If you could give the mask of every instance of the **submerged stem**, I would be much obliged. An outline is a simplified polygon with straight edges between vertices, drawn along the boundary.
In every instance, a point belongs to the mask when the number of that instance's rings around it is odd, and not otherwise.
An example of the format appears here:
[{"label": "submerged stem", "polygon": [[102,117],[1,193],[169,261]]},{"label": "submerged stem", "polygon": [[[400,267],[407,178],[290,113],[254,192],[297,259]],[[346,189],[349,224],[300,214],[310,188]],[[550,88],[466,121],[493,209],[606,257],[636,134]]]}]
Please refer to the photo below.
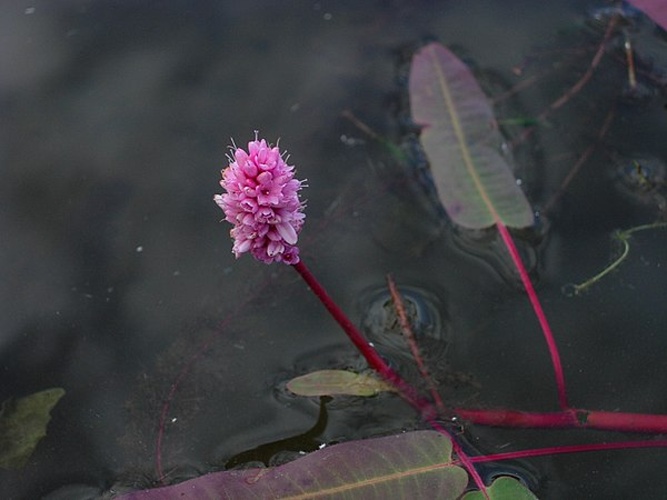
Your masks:
[{"label": "submerged stem", "polygon": [[589,279],[579,284],[573,285],[573,293],[576,295],[584,291],[617,268],[625,259],[629,253],[630,247],[628,242],[629,238],[629,233],[617,232],[615,235],[616,239],[622,244],[622,251],[619,257],[600,272]]},{"label": "submerged stem", "polygon": [[410,322],[408,319],[403,300],[391,275],[387,275],[387,282],[402,332],[408,343],[412,356],[423,379],[427,385],[432,398],[437,408],[443,416],[446,412],[446,408],[432,378],[429,373],[421,355]]}]

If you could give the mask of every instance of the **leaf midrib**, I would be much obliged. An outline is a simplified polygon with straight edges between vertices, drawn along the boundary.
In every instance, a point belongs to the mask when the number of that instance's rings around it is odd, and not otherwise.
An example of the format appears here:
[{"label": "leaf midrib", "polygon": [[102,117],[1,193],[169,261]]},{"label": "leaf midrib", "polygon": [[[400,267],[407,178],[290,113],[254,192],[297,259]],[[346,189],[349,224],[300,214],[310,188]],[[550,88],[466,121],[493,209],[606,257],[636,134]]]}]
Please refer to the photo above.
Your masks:
[{"label": "leaf midrib", "polygon": [[458,142],[459,147],[463,157],[466,170],[472,179],[477,190],[493,219],[495,224],[500,223],[500,218],[494,207],[493,203],[486,192],[475,168],[459,118],[454,102],[452,98],[447,79],[441,67],[438,63],[434,48],[429,48],[429,54],[434,65],[438,78],[438,83],[444,99],[446,110],[451,120]]}]

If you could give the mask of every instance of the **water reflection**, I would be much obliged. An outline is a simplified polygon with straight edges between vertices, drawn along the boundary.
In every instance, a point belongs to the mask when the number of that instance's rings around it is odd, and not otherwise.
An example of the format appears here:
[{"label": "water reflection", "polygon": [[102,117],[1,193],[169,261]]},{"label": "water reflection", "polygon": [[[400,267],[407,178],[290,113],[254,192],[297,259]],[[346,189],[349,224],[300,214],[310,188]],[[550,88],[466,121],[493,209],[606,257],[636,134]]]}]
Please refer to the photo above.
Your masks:
[{"label": "water reflection", "polygon": [[[158,428],[163,427],[162,458],[169,480],[192,476],[237,453],[302,432],[313,423],[317,405],[276,396],[276,387],[303,369],[363,365],[330,319],[288,268],[263,267],[247,259],[236,260],[212,199],[230,136],[245,137],[255,129],[289,149],[292,160],[310,183],[302,254],[343,307],[360,324],[382,312],[384,276],[391,271],[411,299],[437,373],[468,373],[475,382],[463,399],[466,404],[549,408],[554,402],[547,358],[531,314],[507,261],[493,236],[483,242],[448,225],[405,164],[340,115],[348,108],[379,134],[397,142],[403,139],[393,51],[432,36],[468,55],[469,62],[487,76],[485,88],[513,91],[495,106],[514,125],[503,125],[525,188],[536,208],[544,207],[589,145],[595,147],[538,232],[518,236],[559,341],[573,400],[591,407],[664,412],[664,379],[660,370],[665,317],[664,237],[656,232],[642,240],[638,256],[595,293],[571,301],[559,289],[599,268],[607,256],[610,230],[649,222],[656,217],[656,204],[641,205],[618,192],[618,167],[608,157],[664,159],[664,43],[644,18],[630,30],[637,57],[639,83],[652,90],[639,101],[622,97],[627,77],[621,32],[611,38],[592,84],[560,110],[537,118],[584,74],[601,41],[601,27],[586,22],[588,2],[410,2],[167,2],[157,6],[74,1],[50,5],[0,6],[3,70],[0,80],[2,182],[0,186],[0,266],[3,313],[0,317],[1,398],[20,396],[53,385],[68,390],[29,466],[19,473],[0,471],[2,498],[89,497],[130,476],[133,485],[154,484]],[[557,480],[563,497],[611,498],[624,485],[642,485],[646,494],[664,491],[664,452],[643,451],[540,460],[544,498],[554,497],[549,481]],[[325,441],[351,439],[420,425],[413,412],[395,397],[359,403],[332,402]],[[474,440],[524,447],[599,438],[587,433],[538,433],[469,429]],[[636,183],[651,178],[648,166],[625,177]],[[602,127],[613,107],[612,126]],[[525,141],[524,129],[539,122]]]}]

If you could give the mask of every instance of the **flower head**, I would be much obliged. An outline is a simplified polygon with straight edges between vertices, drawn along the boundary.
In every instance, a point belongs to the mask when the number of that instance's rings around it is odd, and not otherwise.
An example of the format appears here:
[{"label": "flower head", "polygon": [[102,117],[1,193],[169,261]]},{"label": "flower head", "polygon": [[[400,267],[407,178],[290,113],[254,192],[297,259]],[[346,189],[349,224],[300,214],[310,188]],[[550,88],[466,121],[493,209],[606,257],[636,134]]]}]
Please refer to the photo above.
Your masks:
[{"label": "flower head", "polygon": [[264,139],[258,140],[256,132],[255,140],[248,143],[248,152],[234,145],[229,160],[229,166],[222,170],[222,179],[219,183],[227,193],[214,195],[214,200],[225,213],[226,220],[235,226],[229,232],[234,241],[232,252],[238,257],[245,252],[249,252],[257,259],[266,263],[281,262],[288,264],[295,264],[299,262],[299,252],[296,243],[305,218],[303,211],[304,204],[300,199],[298,193],[304,182],[294,179],[294,167],[287,164],[278,147],[269,145]]}]

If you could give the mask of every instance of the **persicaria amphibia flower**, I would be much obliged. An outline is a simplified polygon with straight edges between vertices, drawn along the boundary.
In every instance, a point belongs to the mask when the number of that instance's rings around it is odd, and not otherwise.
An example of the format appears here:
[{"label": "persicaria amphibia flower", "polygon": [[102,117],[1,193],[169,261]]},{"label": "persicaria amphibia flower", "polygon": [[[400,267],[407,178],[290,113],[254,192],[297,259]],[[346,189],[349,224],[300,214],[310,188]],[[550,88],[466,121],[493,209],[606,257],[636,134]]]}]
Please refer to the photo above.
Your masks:
[{"label": "persicaria amphibia flower", "polygon": [[226,220],[234,225],[230,232],[234,242],[232,251],[237,258],[244,252],[249,252],[257,259],[266,263],[281,262],[288,264],[295,264],[299,262],[299,252],[296,243],[305,218],[303,211],[305,205],[300,199],[298,193],[304,182],[294,179],[294,167],[286,164],[286,159],[277,146],[272,146],[263,139],[258,141],[256,132],[255,140],[248,143],[248,152],[234,145],[229,160],[229,166],[222,170],[222,179],[219,183],[227,193],[214,195],[214,200],[225,213]]}]

